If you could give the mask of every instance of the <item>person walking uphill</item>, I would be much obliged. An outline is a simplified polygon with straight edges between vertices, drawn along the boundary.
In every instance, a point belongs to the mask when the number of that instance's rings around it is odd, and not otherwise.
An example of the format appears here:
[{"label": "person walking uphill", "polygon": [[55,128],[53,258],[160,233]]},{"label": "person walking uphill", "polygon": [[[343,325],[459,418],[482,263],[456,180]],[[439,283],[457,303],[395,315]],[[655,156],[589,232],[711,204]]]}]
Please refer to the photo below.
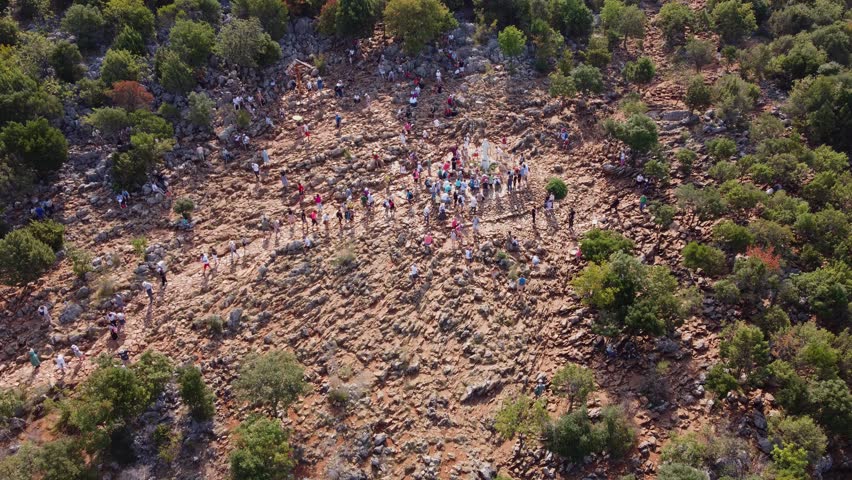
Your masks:
[{"label": "person walking uphill", "polygon": [[34,368],[34,369],[38,369],[40,366],[41,362],[39,357],[35,350],[31,348],[28,353],[28,357],[31,364]]}]

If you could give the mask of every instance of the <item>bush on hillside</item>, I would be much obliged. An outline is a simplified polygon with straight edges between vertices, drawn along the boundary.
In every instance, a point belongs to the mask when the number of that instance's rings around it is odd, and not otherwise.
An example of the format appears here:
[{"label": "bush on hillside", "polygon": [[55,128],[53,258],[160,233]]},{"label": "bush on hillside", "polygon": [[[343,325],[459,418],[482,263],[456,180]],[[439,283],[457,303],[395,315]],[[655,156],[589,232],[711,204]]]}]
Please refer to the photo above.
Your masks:
[{"label": "bush on hillside", "polygon": [[696,242],[690,242],[684,248],[682,253],[684,266],[691,269],[702,269],[708,276],[718,276],[723,274],[727,271],[726,258],[722,251],[710,246],[700,244]]},{"label": "bush on hillside", "polygon": [[61,25],[62,30],[75,36],[78,45],[84,49],[91,49],[97,46],[102,38],[102,34],[105,24],[105,20],[99,9],[94,6],[79,4],[75,3],[68,8],[62,20]]},{"label": "bush on hillside", "polygon": [[155,28],[155,20],[154,15],[145,4],[143,0],[109,0],[104,9],[104,16],[116,32],[121,32],[125,27],[129,27],[141,34],[144,39],[148,39],[153,36]]},{"label": "bush on hillside", "polygon": [[215,41],[215,31],[209,24],[199,21],[191,21],[179,19],[172,28],[169,33],[170,49],[177,53],[184,62],[189,65],[197,68],[206,65],[212,52]]},{"label": "bush on hillside", "polygon": [[599,263],[608,260],[611,255],[616,252],[628,252],[632,251],[634,247],[634,243],[619,233],[611,230],[604,230],[595,228],[587,232],[582,238],[580,243],[580,247],[583,257],[590,261]]},{"label": "bush on hillside", "polygon": [[145,41],[142,35],[131,27],[125,25],[115,38],[111,46],[111,49],[128,51],[135,55],[143,56],[147,53],[146,50]]},{"label": "bush on hillside", "polygon": [[59,79],[69,83],[73,83],[82,78],[85,72],[85,68],[82,64],[82,56],[77,46],[69,42],[63,40],[56,43],[50,56],[50,64]]},{"label": "bush on hillside", "polygon": [[19,41],[21,32],[17,22],[10,16],[0,17],[0,45],[15,46]]},{"label": "bush on hillside", "polygon": [[187,366],[178,370],[178,378],[179,390],[182,401],[189,407],[191,415],[197,420],[207,420],[213,417],[215,413],[214,398],[213,394],[209,387],[205,384],[200,370],[194,366]]},{"label": "bush on hillside", "polygon": [[307,392],[308,386],[304,379],[304,367],[298,362],[293,354],[285,351],[273,351],[260,355],[252,355],[241,365],[239,377],[234,384],[241,398],[255,405],[269,406],[273,413],[278,411],[279,406],[287,407],[297,400],[299,396]]},{"label": "bush on hillside", "polygon": [[64,164],[68,156],[68,146],[65,138],[61,131],[51,126],[45,118],[29,121],[24,124],[12,122],[4,126],[0,132],[0,144],[5,152],[11,155],[26,168],[30,168],[43,175],[58,169]]},{"label": "bush on hillside", "polygon": [[161,85],[168,91],[173,93],[182,94],[187,92],[194,88],[197,82],[193,71],[191,67],[183,61],[177,53],[170,49],[161,49],[158,53],[156,59],[156,65],[159,78]]},{"label": "bush on hillside", "polygon": [[289,13],[287,6],[282,0],[234,0],[232,6],[234,12],[241,18],[254,18],[258,19],[266,32],[270,35],[273,40],[279,40],[286,32]]},{"label": "bush on hillside", "polygon": [[33,236],[33,237],[47,245],[54,251],[58,251],[62,249],[64,241],[65,226],[51,219],[39,221],[33,221],[25,227]]},{"label": "bush on hillside", "polygon": [[187,118],[192,124],[202,128],[209,129],[212,125],[215,103],[206,93],[191,92],[188,97],[189,108],[186,113]]},{"label": "bush on hillside", "polygon": [[0,277],[6,284],[25,284],[37,279],[55,263],[56,259],[55,255],[49,246],[34,237],[31,232],[25,229],[19,229],[13,231],[0,240]]},{"label": "bush on hillside", "polygon": [[253,17],[247,20],[235,19],[220,30],[217,40],[215,51],[227,61],[239,66],[252,68],[266,66],[277,60],[281,54],[281,48],[263,29],[259,21]]},{"label": "bush on hillside", "polygon": [[394,37],[403,39],[403,49],[410,55],[416,54],[426,45],[432,42],[442,33],[456,27],[458,23],[449,10],[440,0],[390,0],[384,10],[385,29]]},{"label": "bush on hillside", "polygon": [[112,89],[107,93],[115,105],[128,111],[134,111],[138,109],[150,109],[153,99],[153,95],[147,91],[146,87],[135,81],[120,81],[114,83]]},{"label": "bush on hillside", "polygon": [[111,86],[116,82],[128,80],[135,81],[139,81],[143,67],[138,57],[134,56],[131,52],[124,50],[115,50],[111,49],[106,52],[100,69],[101,78],[105,85]]},{"label": "bush on hillside", "polygon": [[335,15],[335,31],[339,36],[348,37],[352,37],[366,34],[371,31],[376,20],[378,12],[378,2],[375,0],[337,0],[337,5]]},{"label": "bush on hillside", "polygon": [[295,467],[296,463],[289,442],[289,435],[280,425],[279,421],[258,416],[253,416],[241,423],[234,433],[234,448],[230,454],[230,463],[231,475],[234,480],[252,480],[266,478],[286,478]]},{"label": "bush on hillside", "polygon": [[561,179],[553,177],[549,179],[546,185],[545,189],[548,194],[553,194],[554,198],[558,200],[564,199],[567,195],[568,191],[567,185]]}]

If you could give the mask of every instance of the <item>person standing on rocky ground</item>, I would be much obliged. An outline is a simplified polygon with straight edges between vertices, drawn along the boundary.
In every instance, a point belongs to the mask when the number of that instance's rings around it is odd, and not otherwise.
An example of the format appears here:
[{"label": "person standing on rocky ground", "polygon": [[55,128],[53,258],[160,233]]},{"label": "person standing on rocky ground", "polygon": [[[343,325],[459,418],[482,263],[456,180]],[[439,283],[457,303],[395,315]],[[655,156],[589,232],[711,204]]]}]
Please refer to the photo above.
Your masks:
[{"label": "person standing on rocky ground", "polygon": [[424,208],[423,212],[424,216],[424,224],[428,226],[430,221],[431,207],[428,203],[427,204]]},{"label": "person standing on rocky ground", "polygon": [[480,223],[480,219],[476,214],[473,218],[472,222],[472,226],[474,238],[479,236]]},{"label": "person standing on rocky ground", "polygon": [[640,197],[639,202],[640,212],[643,213],[648,201],[646,196],[644,194]]},{"label": "person standing on rocky ground", "polygon": [[311,224],[311,228],[314,232],[318,226],[318,215],[317,210],[312,210],[310,214]]},{"label": "person standing on rocky ground", "polygon": [[314,198],[315,206],[317,210],[321,213],[323,210],[323,201],[321,195],[317,193]]},{"label": "person standing on rocky ground", "polygon": [[344,216],[342,211],[342,207],[338,207],[336,211],[336,217],[338,221],[339,232],[342,236],[343,230],[343,224]]},{"label": "person standing on rocky ground", "polygon": [[260,184],[260,169],[258,164],[253,162],[251,165],[251,168],[256,178],[256,182]]},{"label": "person standing on rocky ground", "polygon": [[298,201],[301,205],[301,203],[304,199],[305,195],[305,187],[300,183],[302,182],[297,182],[298,197]]},{"label": "person standing on rocky ground", "polygon": [[305,235],[307,234],[307,215],[304,209],[302,209],[300,216],[301,221],[302,225],[302,234]]},{"label": "person standing on rocky ground", "polygon": [[42,320],[49,324],[52,323],[52,318],[46,305],[41,305],[38,309],[37,311]]},{"label": "person standing on rocky ground", "polygon": [[537,207],[533,206],[531,210],[531,214],[533,229],[537,229],[536,222]]},{"label": "person standing on rocky ground", "polygon": [[283,193],[285,194],[288,192],[289,182],[286,170],[282,170],[281,174],[280,179],[282,186]]},{"label": "person standing on rocky ground", "polygon": [[342,118],[340,114],[338,113],[336,113],[335,118],[335,123],[336,129],[340,130]]},{"label": "person standing on rocky ground", "polygon": [[156,269],[156,271],[159,276],[161,283],[161,289],[166,287],[167,281],[165,269],[163,265],[158,265]]},{"label": "person standing on rocky ground", "polygon": [[28,357],[31,364],[36,370],[40,367],[41,362],[39,356],[32,347],[28,352]]},{"label": "person standing on rocky ground", "polygon": [[569,212],[568,219],[568,228],[569,232],[573,234],[574,230],[575,211],[573,207],[572,207]]},{"label": "person standing on rocky ground", "polygon": [[63,355],[61,353],[56,355],[55,362],[57,367],[63,375],[65,374],[65,370],[67,365],[66,361]]},{"label": "person standing on rocky ground", "polygon": [[409,277],[412,283],[416,283],[419,277],[419,270],[416,264],[412,264],[410,268]]},{"label": "person standing on rocky ground", "polygon": [[272,231],[274,234],[276,242],[279,240],[280,234],[280,221],[276,218],[271,223],[272,227]]},{"label": "person standing on rocky ground", "polygon": [[70,348],[73,354],[76,359],[81,360],[85,358],[85,355],[76,344],[72,344]]},{"label": "person standing on rocky ground", "polygon": [[206,276],[207,272],[210,268],[210,263],[209,258],[206,252],[205,252],[201,254],[200,261],[202,264],[202,275]]},{"label": "person standing on rocky ground", "polygon": [[229,241],[229,250],[230,262],[232,266],[235,258],[239,258],[240,256],[239,252],[237,251],[237,247],[235,242],[232,240]]},{"label": "person standing on rocky ground", "polygon": [[143,289],[146,293],[149,299],[149,303],[152,303],[154,299],[154,295],[153,286],[151,283],[146,280],[147,281],[143,281],[141,285]]},{"label": "person standing on rocky ground", "polygon": [[364,106],[365,110],[369,111],[371,107],[371,98],[369,94],[370,93],[365,93],[364,96]]}]

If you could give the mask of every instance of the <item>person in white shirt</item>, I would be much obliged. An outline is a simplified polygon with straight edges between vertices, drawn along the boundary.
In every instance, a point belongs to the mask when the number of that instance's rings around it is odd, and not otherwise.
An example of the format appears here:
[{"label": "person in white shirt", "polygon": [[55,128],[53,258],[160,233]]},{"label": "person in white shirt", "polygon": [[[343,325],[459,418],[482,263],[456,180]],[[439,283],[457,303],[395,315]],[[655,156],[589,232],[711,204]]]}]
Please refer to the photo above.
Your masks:
[{"label": "person in white shirt", "polygon": [[47,306],[45,305],[41,305],[38,309],[38,313],[42,318],[44,320],[48,323],[51,323],[52,319]]},{"label": "person in white shirt", "polygon": [[229,243],[229,249],[230,261],[233,266],[234,258],[238,258],[242,255],[237,251],[236,243],[232,240]]},{"label": "person in white shirt", "polygon": [[65,360],[63,355],[62,354],[58,354],[55,360],[57,367],[63,374],[65,373],[65,369],[67,365],[66,360]]},{"label": "person in white shirt", "polygon": [[202,273],[205,274],[210,267],[210,263],[209,258],[206,252],[201,254],[200,260],[202,264]]},{"label": "person in white shirt", "polygon": [[80,359],[84,359],[85,355],[79,348],[76,344],[72,344],[71,346],[71,350],[75,357],[75,358]]},{"label": "person in white shirt", "polygon": [[260,175],[260,169],[258,164],[256,163],[251,163],[251,168],[256,178],[256,181],[259,182],[260,180],[259,173]]},{"label": "person in white shirt", "polygon": [[142,285],[142,287],[146,292],[149,298],[149,301],[153,302],[154,296],[153,285],[147,281],[143,281],[141,285]]},{"label": "person in white shirt", "polygon": [[419,275],[419,271],[416,265],[412,263],[409,275],[409,277],[413,283],[417,279]]}]

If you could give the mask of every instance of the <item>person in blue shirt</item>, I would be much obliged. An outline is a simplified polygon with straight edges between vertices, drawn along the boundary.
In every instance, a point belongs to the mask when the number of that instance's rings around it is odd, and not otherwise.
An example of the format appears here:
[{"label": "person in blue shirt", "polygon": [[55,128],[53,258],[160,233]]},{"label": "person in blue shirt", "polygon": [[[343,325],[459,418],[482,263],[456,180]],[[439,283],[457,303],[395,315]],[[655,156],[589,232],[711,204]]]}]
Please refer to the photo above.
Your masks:
[{"label": "person in blue shirt", "polygon": [[342,118],[340,114],[338,112],[335,117],[336,128],[339,129],[341,125]]}]

